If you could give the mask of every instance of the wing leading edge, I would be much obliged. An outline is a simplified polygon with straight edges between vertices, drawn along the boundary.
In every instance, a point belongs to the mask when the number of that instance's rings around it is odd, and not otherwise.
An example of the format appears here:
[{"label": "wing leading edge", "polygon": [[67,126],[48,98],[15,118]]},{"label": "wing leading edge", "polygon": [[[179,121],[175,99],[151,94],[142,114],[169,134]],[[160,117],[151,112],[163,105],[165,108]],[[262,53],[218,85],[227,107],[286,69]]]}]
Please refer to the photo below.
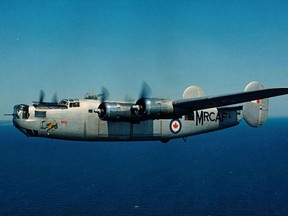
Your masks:
[{"label": "wing leading edge", "polygon": [[288,88],[272,88],[270,89],[255,90],[251,91],[238,93],[224,95],[220,96],[210,97],[202,97],[185,99],[181,99],[173,101],[173,104],[174,110],[177,114],[184,115],[191,113],[191,111],[210,108],[217,107],[221,107],[245,102],[250,101],[283,95],[288,94]]}]

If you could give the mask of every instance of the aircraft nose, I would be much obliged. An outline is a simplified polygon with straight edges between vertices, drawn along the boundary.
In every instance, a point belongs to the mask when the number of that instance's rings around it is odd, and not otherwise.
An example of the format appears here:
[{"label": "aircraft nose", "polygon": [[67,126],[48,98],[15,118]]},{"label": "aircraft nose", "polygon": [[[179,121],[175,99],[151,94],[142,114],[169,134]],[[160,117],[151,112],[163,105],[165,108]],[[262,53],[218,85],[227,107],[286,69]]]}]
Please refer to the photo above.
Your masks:
[{"label": "aircraft nose", "polygon": [[29,113],[29,106],[24,104],[14,105],[13,122],[13,124],[16,128],[27,136],[34,136],[38,134],[38,131],[33,130],[33,124],[34,122],[29,119],[30,114]]},{"label": "aircraft nose", "polygon": [[26,130],[24,124],[23,119],[19,119],[14,117],[13,120],[13,124],[16,128],[27,136],[29,136],[28,131],[27,133],[27,128]]}]

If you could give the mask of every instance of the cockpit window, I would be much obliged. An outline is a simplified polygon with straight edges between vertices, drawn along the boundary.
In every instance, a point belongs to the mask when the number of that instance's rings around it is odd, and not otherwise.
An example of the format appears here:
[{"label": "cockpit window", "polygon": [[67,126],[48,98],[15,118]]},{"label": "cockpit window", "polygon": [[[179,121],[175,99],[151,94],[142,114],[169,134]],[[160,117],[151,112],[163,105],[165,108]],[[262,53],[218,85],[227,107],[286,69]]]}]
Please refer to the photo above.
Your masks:
[{"label": "cockpit window", "polygon": [[70,108],[73,107],[80,107],[80,102],[70,102],[69,106]]},{"label": "cockpit window", "polygon": [[59,104],[62,105],[68,106],[68,100],[64,99],[62,100],[61,100]]},{"label": "cockpit window", "polygon": [[70,108],[80,107],[80,103],[78,99],[68,99],[70,100],[66,99],[64,99],[58,104],[66,106]]}]

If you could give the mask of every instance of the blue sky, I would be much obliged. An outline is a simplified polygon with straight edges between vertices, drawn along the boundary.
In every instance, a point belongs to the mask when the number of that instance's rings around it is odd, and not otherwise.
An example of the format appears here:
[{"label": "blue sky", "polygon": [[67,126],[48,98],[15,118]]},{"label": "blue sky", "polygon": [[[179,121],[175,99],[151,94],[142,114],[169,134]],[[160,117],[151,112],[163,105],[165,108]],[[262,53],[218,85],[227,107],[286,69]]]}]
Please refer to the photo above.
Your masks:
[{"label": "blue sky", "polygon": [[[146,81],[152,88],[154,96],[174,99],[180,98],[185,88],[190,85],[202,86],[207,95],[214,95],[242,91],[248,82],[256,80],[261,82],[267,87],[288,87],[288,1],[152,1],[147,0],[115,1],[12,1],[0,1],[0,119],[6,119],[3,114],[12,112],[13,105],[21,103],[29,103],[38,99],[40,89],[45,90],[48,101],[56,91],[59,98],[82,98],[86,92],[99,92],[103,85],[110,90],[110,99],[123,99],[127,95],[137,99],[142,82]],[[288,103],[288,95],[270,100],[270,115],[287,115]]]}]

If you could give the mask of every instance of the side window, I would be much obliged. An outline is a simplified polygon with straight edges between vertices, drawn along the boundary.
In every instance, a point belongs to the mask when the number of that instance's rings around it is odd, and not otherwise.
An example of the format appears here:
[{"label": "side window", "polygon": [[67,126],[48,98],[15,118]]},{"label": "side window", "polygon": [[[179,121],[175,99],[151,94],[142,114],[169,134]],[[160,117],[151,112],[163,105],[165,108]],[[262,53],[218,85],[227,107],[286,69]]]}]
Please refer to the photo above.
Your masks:
[{"label": "side window", "polygon": [[35,111],[35,117],[42,118],[46,118],[46,111]]}]

